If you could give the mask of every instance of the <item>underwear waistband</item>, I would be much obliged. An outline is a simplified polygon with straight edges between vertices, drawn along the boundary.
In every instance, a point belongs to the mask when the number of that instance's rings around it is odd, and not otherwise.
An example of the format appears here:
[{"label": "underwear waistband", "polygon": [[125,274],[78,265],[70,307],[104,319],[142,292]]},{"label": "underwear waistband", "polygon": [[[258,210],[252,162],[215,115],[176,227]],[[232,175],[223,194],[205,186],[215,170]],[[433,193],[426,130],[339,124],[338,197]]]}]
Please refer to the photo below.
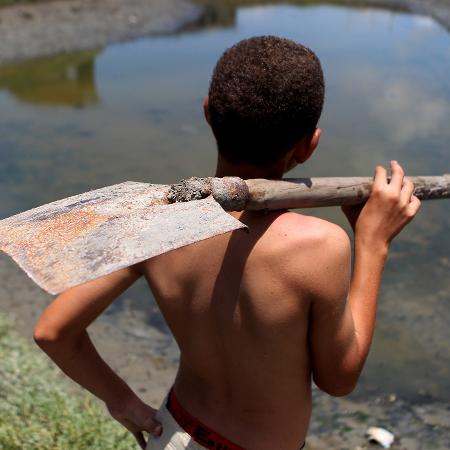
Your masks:
[{"label": "underwear waistband", "polygon": [[[209,449],[216,450],[245,450],[244,448],[230,441],[202,423],[183,408],[179,402],[172,387],[169,393],[166,406],[168,410],[182,429],[190,435],[195,442]],[[305,443],[301,446],[300,450],[304,449]]]},{"label": "underwear waistband", "polygon": [[203,446],[209,449],[216,450],[246,450],[238,445],[237,445],[225,438],[202,423],[183,408],[180,404],[172,388],[170,391],[167,401],[167,408],[181,428],[191,436],[194,441]]}]

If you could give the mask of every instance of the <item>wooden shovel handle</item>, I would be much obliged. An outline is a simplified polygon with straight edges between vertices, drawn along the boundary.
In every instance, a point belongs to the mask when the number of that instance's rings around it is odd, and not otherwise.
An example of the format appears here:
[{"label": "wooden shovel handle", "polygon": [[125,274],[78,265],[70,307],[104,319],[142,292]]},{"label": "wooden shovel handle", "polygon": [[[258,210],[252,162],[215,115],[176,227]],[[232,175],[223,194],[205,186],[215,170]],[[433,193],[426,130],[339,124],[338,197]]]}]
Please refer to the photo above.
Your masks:
[{"label": "wooden shovel handle", "polygon": [[[249,195],[245,206],[245,210],[269,210],[349,205],[361,203],[368,199],[374,178],[364,177],[337,177],[335,178],[307,178],[276,180],[255,179],[245,180],[249,191]],[[450,198],[450,173],[442,176],[416,176],[408,177],[415,185],[415,195],[422,200]]]},{"label": "wooden shovel handle", "polygon": [[[372,188],[373,178],[367,177],[305,178],[277,180],[255,179],[243,180],[237,177],[210,178],[200,178],[192,177],[170,186],[168,191],[167,198],[168,203],[184,202],[201,199],[211,195],[226,211],[254,210],[272,210],[331,206],[352,205],[362,203],[367,200]],[[415,195],[422,200],[450,198],[450,174],[439,176],[418,176],[408,177],[415,185]]]}]

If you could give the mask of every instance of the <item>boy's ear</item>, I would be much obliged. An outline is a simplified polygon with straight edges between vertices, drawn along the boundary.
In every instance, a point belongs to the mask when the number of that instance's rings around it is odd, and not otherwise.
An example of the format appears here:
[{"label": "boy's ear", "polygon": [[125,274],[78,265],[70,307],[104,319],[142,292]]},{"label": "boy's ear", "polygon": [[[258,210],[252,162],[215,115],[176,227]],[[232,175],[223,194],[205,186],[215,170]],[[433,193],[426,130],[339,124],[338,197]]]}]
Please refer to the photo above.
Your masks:
[{"label": "boy's ear", "polygon": [[207,122],[210,125],[209,105],[209,97],[207,96],[205,96],[203,105],[204,115]]},{"label": "boy's ear", "polygon": [[321,128],[316,128],[313,133],[309,134],[299,141],[296,147],[295,154],[295,158],[298,164],[303,163],[309,159],[317,147],[319,143],[321,135]]}]

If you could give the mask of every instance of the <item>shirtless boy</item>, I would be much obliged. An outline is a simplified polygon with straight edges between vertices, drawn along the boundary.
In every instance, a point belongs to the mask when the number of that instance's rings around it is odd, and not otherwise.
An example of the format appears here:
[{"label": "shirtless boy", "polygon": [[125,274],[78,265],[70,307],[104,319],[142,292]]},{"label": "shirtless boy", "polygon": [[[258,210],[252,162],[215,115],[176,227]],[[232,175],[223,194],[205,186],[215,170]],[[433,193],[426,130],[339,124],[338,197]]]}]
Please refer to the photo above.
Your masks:
[{"label": "shirtless boy", "polygon": [[[297,450],[304,444],[311,413],[311,379],[322,390],[333,396],[347,395],[354,389],[368,353],[373,335],[380,281],[391,241],[417,213],[421,204],[413,194],[414,186],[405,177],[400,165],[394,160],[391,164],[392,180],[388,183],[387,172],[383,167],[376,167],[373,191],[364,207],[344,209],[355,233],[355,257],[353,275],[351,271],[351,249],[348,236],[340,227],[317,218],[286,211],[231,213],[249,226],[250,233],[238,231],[213,238],[164,254],[62,293],[44,312],[35,329],[35,340],[67,375],[105,402],[111,415],[133,433],[143,449],[198,449]],[[242,41],[226,51],[216,66],[205,105],[205,114],[217,140],[218,150],[217,176],[238,176],[242,178],[281,178],[286,171],[309,158],[318,145],[321,131],[317,126],[323,103],[324,85],[320,63],[312,51],[291,41],[274,37],[260,37]],[[180,366],[171,394],[158,411],[143,402],[133,391],[100,357],[85,330],[117,297],[143,275],[146,279],[180,348]],[[150,433],[147,445],[143,432]]]}]

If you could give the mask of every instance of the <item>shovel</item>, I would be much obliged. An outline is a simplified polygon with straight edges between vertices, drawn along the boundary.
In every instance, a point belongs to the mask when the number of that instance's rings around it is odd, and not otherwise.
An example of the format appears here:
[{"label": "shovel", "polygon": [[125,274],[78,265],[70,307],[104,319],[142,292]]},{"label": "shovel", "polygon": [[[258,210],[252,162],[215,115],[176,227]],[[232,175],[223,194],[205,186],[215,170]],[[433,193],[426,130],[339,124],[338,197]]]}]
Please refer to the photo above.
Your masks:
[{"label": "shovel", "polygon": [[[166,252],[218,235],[247,227],[224,211],[257,210],[273,210],[359,204],[368,199],[371,189],[373,178],[308,178],[277,180],[254,179],[245,181],[236,177],[219,178],[191,178],[170,186],[131,182],[127,182],[88,192],[51,203],[16,215],[0,221],[0,249],[8,253],[23,270],[41,287],[51,294],[57,294],[69,288]],[[415,185],[415,193],[421,200],[450,198],[450,174],[441,176],[427,177],[408,177]]]}]

